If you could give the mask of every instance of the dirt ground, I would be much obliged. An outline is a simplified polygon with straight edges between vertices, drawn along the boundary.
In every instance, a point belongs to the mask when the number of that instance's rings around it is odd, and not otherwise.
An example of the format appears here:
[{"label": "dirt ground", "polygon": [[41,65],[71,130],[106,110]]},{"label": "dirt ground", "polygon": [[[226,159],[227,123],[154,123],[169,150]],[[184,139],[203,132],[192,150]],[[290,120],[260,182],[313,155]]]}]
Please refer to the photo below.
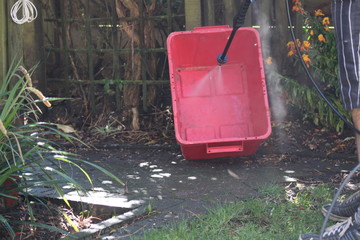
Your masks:
[{"label": "dirt ground", "polygon": [[[100,148],[106,148],[115,144],[137,144],[146,145],[165,144],[176,145],[174,130],[172,111],[171,107],[165,106],[161,109],[152,109],[150,113],[142,113],[140,117],[141,119],[141,131],[131,131],[129,127],[129,119],[118,115],[114,112],[105,111],[94,116],[81,116],[81,107],[77,106],[82,103],[75,100],[69,104],[64,101],[55,102],[52,110],[47,112],[43,120],[63,125],[67,131],[71,134],[79,138],[85,143],[94,145]],[[272,135],[263,144],[264,147],[272,149],[274,152],[279,151],[302,151],[306,150],[316,152],[321,152],[327,155],[338,153],[354,154],[356,149],[354,143],[354,133],[348,127],[341,133],[337,133],[321,126],[317,126],[309,119],[304,119],[303,114],[293,105],[286,106],[287,114],[284,119],[280,120],[272,119]]]},{"label": "dirt ground", "polygon": [[[265,151],[268,157],[259,159],[255,157],[253,162],[250,158],[247,164],[261,164],[261,161],[271,162],[288,161],[302,161],[307,154],[311,158],[328,158],[329,161],[337,161],[341,164],[347,162],[354,163],[354,156],[356,153],[354,136],[353,132],[347,129],[340,134],[322,127],[316,126],[310,121],[302,118],[301,113],[295,110],[291,110],[285,120],[272,122],[272,135],[262,145],[259,150],[260,154]],[[170,116],[167,112],[161,112],[159,116],[149,116],[155,122],[161,118],[162,124],[160,125],[153,124],[149,130],[133,132],[120,128],[121,124],[113,119],[107,131],[104,125],[98,124],[97,129],[84,128],[69,134],[74,134],[85,142],[90,143],[99,148],[107,148],[109,152],[112,148],[118,146],[141,146],[146,148],[146,146],[164,146],[177,148],[175,137],[173,131],[173,126]],[[49,223],[53,226],[58,227],[66,231],[72,231],[72,228],[64,218],[57,210],[51,210],[37,206],[33,208],[37,213],[39,222]],[[27,227],[17,229],[22,239],[59,239],[60,233],[56,233],[38,228]],[[71,209],[66,208],[62,205],[55,205],[56,209],[65,210],[75,223],[82,229],[97,221],[96,216],[88,216],[81,212],[75,212]],[[346,177],[347,173],[340,173],[330,177],[327,176],[321,179],[324,183],[339,184]],[[309,177],[308,179],[301,179],[301,182],[308,185],[321,183],[317,177],[315,182],[313,178]],[[360,182],[360,178],[357,174],[352,180],[352,184]],[[21,212],[27,208],[22,204],[18,208]],[[19,215],[21,220],[25,220],[29,216],[23,215]],[[148,154],[148,151],[143,151],[144,155]],[[303,157],[297,157],[300,153]],[[290,159],[289,155],[294,155]],[[295,193],[299,189],[294,189]],[[49,201],[48,205],[53,205]],[[341,158],[337,157],[332,156],[341,156]],[[137,151],[141,154],[141,150]]]},{"label": "dirt ground", "polygon": [[273,120],[272,123],[272,134],[268,140],[264,144],[264,146],[280,151],[304,151],[325,153],[326,155],[337,154],[349,154],[351,155],[356,153],[355,140],[355,134],[347,126],[342,133],[338,133],[322,126],[317,126],[309,119],[305,119],[300,111],[294,107],[288,105],[288,113],[285,119],[281,121]]}]

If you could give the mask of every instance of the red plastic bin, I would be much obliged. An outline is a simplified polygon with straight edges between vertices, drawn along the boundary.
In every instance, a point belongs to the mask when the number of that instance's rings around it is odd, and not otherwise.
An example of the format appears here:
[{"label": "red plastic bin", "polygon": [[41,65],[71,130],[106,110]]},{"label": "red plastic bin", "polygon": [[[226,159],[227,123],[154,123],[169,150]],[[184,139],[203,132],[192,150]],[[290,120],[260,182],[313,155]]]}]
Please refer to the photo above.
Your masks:
[{"label": "red plastic bin", "polygon": [[255,153],[261,142],[268,138],[271,132],[270,114],[259,35],[257,31],[251,28],[239,28],[228,51],[228,61],[219,67],[217,60],[217,56],[222,53],[224,47],[232,30],[229,26],[199,27],[191,31],[175,32],[169,35],[167,42],[172,100],[176,138],[181,148],[183,156],[188,160],[218,158],[233,156],[251,155]]}]

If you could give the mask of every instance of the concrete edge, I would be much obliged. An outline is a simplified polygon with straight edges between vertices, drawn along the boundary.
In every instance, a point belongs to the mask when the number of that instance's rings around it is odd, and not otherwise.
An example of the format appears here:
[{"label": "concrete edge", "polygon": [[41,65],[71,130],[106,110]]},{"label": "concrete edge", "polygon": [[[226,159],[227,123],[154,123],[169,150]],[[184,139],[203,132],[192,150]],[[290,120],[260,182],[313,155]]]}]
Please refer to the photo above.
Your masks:
[{"label": "concrete edge", "polygon": [[146,205],[142,205],[142,206],[112,218],[108,219],[96,224],[94,224],[89,228],[67,236],[60,239],[65,240],[90,240],[94,239],[100,234],[109,233],[112,229],[121,227],[123,225],[137,218],[144,217],[147,213],[147,209]]}]

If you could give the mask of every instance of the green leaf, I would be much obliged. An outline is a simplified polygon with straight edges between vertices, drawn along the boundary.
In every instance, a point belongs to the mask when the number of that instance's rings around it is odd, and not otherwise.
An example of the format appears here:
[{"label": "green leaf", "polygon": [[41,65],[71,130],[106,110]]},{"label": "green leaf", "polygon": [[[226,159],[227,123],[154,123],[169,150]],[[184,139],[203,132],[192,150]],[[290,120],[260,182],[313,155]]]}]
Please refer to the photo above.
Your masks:
[{"label": "green leaf", "polygon": [[4,227],[8,233],[9,233],[12,238],[15,238],[15,233],[13,229],[6,218],[2,215],[0,213],[0,222]]}]

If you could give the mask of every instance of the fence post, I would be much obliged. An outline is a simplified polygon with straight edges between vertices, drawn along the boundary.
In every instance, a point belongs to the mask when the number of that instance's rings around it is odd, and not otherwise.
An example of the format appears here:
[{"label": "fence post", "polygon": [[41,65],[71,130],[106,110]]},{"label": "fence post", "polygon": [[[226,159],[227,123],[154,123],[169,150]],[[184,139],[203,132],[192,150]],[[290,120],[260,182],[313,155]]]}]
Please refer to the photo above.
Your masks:
[{"label": "fence post", "polygon": [[202,25],[201,18],[201,0],[185,0],[185,14],[186,30],[193,30],[194,27],[198,27]]},{"label": "fence post", "polygon": [[204,13],[204,25],[207,26],[214,26],[215,24],[215,7],[214,0],[203,1]]},{"label": "fence post", "polygon": [[[285,66],[285,64],[289,62],[287,59],[286,44],[290,39],[286,9],[285,3],[282,1],[271,0],[273,1],[273,9],[271,13],[271,17],[272,25],[276,27],[274,30],[275,34],[273,34],[272,49],[272,56],[278,64],[278,68],[280,72]],[[274,46],[278,46],[275,49]]]},{"label": "fence post", "polygon": [[2,82],[4,77],[5,77],[7,70],[7,45],[6,47],[7,39],[7,30],[6,32],[7,26],[6,28],[7,23],[6,18],[7,14],[6,9],[7,9],[6,5],[7,1],[1,1],[0,6],[0,85]]},{"label": "fence post", "polygon": [[44,46],[43,17],[42,10],[42,5],[41,0],[35,0],[34,3],[36,6],[38,10],[38,14],[37,18],[34,22],[34,32],[35,32],[33,41],[35,41],[34,48],[35,46],[34,54],[35,54],[34,58],[36,59],[37,67],[35,70],[34,75],[34,79],[38,80],[38,88],[45,93],[46,91],[47,84],[46,79],[45,57]]},{"label": "fence post", "polygon": [[[111,39],[113,46],[113,71],[112,73],[113,79],[119,80],[121,78],[120,69],[120,64],[118,51],[119,47],[119,43],[118,32],[119,31],[118,24],[118,17],[116,11],[116,0],[112,0],[110,5],[112,9],[111,16],[112,14],[112,34]],[[120,112],[121,110],[121,98],[120,83],[115,83],[116,108],[116,112]]]},{"label": "fence post", "polygon": [[91,29],[91,25],[90,20],[91,22],[90,15],[90,0],[86,0],[85,5],[85,19],[84,17],[85,23],[86,39],[87,53],[87,57],[88,77],[89,81],[90,79],[89,93],[88,98],[89,98],[91,113],[95,113],[96,109],[95,104],[95,92],[94,71],[93,50],[93,39]]},{"label": "fence post", "polygon": [[233,0],[227,0],[223,2],[225,10],[224,13],[225,14],[224,16],[225,24],[232,26],[233,22],[233,19],[236,13],[237,8]]},{"label": "fence post", "polygon": [[9,64],[13,62],[15,63],[19,63],[23,58],[23,35],[22,31],[23,29],[22,25],[17,24],[13,21],[8,13],[10,13],[11,7],[15,4],[16,0],[9,0],[6,9],[6,14],[7,18],[5,22],[9,23],[8,24],[7,40],[8,58],[8,62]]},{"label": "fence post", "polygon": [[287,61],[286,43],[290,40],[285,2],[277,0],[268,0],[266,1],[257,1],[251,6],[253,7],[251,11],[252,15],[252,24],[258,27],[262,44],[264,58],[271,57],[276,64],[280,72],[289,61]]},{"label": "fence post", "polygon": [[66,20],[65,8],[65,4],[64,0],[60,0],[62,1],[55,1],[54,4],[56,7],[56,3],[59,3],[58,7],[59,7],[60,18],[61,28],[61,35],[59,35],[59,42],[62,41],[61,45],[58,46],[61,46],[64,50],[63,55],[61,60],[63,64],[63,76],[65,80],[64,88],[65,92],[65,93],[62,94],[66,97],[70,97],[69,91],[70,87],[69,74],[70,70],[69,49],[67,37],[67,32],[68,24],[69,24]]}]

